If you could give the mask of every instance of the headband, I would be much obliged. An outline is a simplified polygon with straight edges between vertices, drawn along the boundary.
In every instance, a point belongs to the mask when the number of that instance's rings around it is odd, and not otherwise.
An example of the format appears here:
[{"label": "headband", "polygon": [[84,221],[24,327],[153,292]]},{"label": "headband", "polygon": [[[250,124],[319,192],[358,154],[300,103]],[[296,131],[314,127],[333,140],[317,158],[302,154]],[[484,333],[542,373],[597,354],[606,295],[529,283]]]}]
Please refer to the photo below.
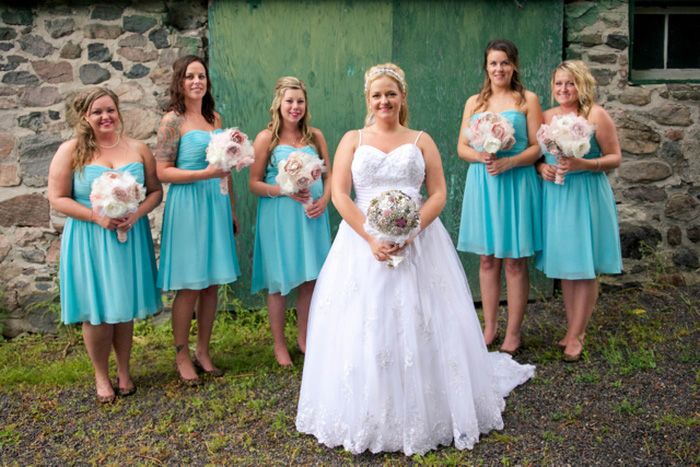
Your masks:
[{"label": "headband", "polygon": [[398,81],[400,85],[402,91],[405,91],[405,83],[402,77],[395,71],[389,68],[378,68],[370,73],[367,77],[365,82],[364,89],[366,93],[369,90],[370,78],[375,75],[382,73],[386,73],[390,74],[395,77]]}]

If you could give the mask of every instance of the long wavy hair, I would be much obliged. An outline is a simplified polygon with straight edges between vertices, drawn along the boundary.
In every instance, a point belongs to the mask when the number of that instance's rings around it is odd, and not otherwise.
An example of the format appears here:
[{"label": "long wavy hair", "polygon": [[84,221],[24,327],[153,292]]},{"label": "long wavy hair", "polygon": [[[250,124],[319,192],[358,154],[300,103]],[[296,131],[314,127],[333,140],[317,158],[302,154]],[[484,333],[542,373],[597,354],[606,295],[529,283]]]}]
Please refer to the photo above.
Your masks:
[{"label": "long wavy hair", "polygon": [[520,80],[518,50],[514,43],[505,39],[496,39],[489,42],[484,53],[484,63],[483,67],[486,72],[486,74],[483,86],[476,100],[475,112],[479,110],[488,108],[488,104],[492,93],[491,82],[487,69],[488,61],[488,54],[492,51],[501,51],[506,53],[508,60],[513,65],[513,72],[510,84],[511,91],[516,99],[516,104],[519,108],[525,101],[525,88]]},{"label": "long wavy hair", "polygon": [[[371,84],[374,80],[385,76],[390,78],[397,83],[400,91],[405,92],[407,91],[404,71],[398,66],[390,62],[376,65],[367,70],[365,74],[365,84],[364,89],[367,107],[367,115],[365,119],[365,127],[374,123],[375,117],[371,109],[369,102],[369,92]],[[403,126],[407,126],[409,114],[406,98],[405,98],[399,111],[399,123]],[[400,76],[399,80],[396,75]]]},{"label": "long wavy hair", "polygon": [[558,71],[562,71],[567,73],[571,76],[578,94],[578,110],[580,115],[587,118],[595,102],[595,95],[596,81],[588,68],[582,60],[567,60],[558,65],[553,72],[550,85],[552,92],[551,102],[554,106],[554,92],[555,76]]},{"label": "long wavy hair", "polygon": [[304,115],[298,124],[302,135],[301,142],[311,146],[318,152],[316,141],[310,126],[311,117],[306,87],[305,83],[298,78],[291,76],[284,76],[279,79],[276,84],[274,90],[274,97],[270,109],[271,121],[267,124],[266,128],[272,132],[272,136],[270,144],[268,148],[268,155],[279,144],[280,138],[279,133],[282,119],[280,110],[283,97],[287,90],[302,90],[306,101],[306,106]]},{"label": "long wavy hair", "polygon": [[94,102],[101,97],[108,96],[113,100],[116,108],[120,124],[117,130],[119,135],[121,135],[124,127],[122,116],[119,106],[119,100],[116,94],[112,91],[103,87],[95,87],[76,95],[72,102],[72,106],[78,118],[78,120],[74,128],[77,143],[75,153],[73,157],[72,166],[73,170],[82,170],[92,159],[95,153],[100,151],[93,129],[85,117],[85,115],[89,113]]},{"label": "long wavy hair", "polygon": [[213,125],[215,121],[215,115],[214,111],[215,103],[211,91],[211,82],[207,66],[202,59],[194,55],[187,55],[177,59],[173,64],[173,73],[170,85],[170,99],[167,106],[167,111],[173,111],[180,116],[184,115],[186,111],[184,97],[184,81],[187,69],[190,64],[196,62],[201,63],[205,70],[206,80],[206,92],[203,98],[201,112],[206,121]]}]

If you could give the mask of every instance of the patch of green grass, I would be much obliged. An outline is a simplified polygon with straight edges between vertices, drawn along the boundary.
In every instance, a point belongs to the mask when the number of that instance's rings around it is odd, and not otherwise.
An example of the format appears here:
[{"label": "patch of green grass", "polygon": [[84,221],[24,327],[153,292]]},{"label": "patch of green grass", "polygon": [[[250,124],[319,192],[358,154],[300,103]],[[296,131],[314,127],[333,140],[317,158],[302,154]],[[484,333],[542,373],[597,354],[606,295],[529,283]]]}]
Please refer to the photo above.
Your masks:
[{"label": "patch of green grass", "polygon": [[690,416],[684,416],[676,414],[667,414],[655,420],[657,432],[660,429],[661,425],[666,425],[674,427],[678,427],[691,428],[700,427],[700,418],[697,414]]},{"label": "patch of green grass", "polygon": [[574,376],[574,382],[581,384],[596,384],[600,382],[600,377],[598,373],[594,371],[584,372],[580,374]]},{"label": "patch of green grass", "polygon": [[621,415],[627,415],[631,416],[646,413],[646,410],[641,402],[635,400],[630,403],[625,397],[622,402],[618,404],[613,405],[613,409],[617,411]]},{"label": "patch of green grass", "polygon": [[551,442],[555,442],[559,443],[564,442],[565,438],[550,431],[546,430],[542,433],[541,437],[544,441]]},{"label": "patch of green grass", "polygon": [[615,336],[610,336],[606,343],[598,348],[603,357],[610,365],[618,370],[623,375],[628,375],[640,371],[647,371],[657,368],[657,357],[655,351],[644,342],[640,342],[635,348],[630,347],[626,339]]},{"label": "patch of green grass", "polygon": [[11,424],[0,428],[0,450],[6,446],[18,444],[20,442],[22,435],[20,431],[16,431],[17,424]]},{"label": "patch of green grass", "polygon": [[437,452],[433,451],[429,452],[424,455],[417,455],[412,456],[412,459],[416,464],[430,466],[460,466],[475,465],[470,463],[465,463],[465,458],[466,452],[454,450],[451,452]]}]

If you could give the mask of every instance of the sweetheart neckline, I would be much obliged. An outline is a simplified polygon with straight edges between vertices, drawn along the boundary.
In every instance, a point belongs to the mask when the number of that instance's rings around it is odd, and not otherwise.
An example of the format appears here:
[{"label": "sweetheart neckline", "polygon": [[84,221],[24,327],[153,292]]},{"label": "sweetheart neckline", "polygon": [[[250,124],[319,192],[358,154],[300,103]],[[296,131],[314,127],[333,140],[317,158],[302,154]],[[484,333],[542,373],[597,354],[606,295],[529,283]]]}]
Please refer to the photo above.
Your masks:
[{"label": "sweetheart neckline", "polygon": [[407,145],[416,147],[420,150],[416,144],[412,143],[405,143],[401,145],[400,145],[393,149],[388,152],[386,152],[374,146],[366,144],[362,144],[357,147],[355,152],[361,148],[362,147],[367,147],[375,149],[375,150],[380,152],[385,155],[390,155],[390,154]]},{"label": "sweetheart neckline", "polygon": [[109,167],[98,164],[87,164],[86,167],[97,167],[105,169],[109,171],[113,171],[120,170],[133,164],[139,164],[144,165],[142,162],[138,161],[133,161],[117,168]]}]

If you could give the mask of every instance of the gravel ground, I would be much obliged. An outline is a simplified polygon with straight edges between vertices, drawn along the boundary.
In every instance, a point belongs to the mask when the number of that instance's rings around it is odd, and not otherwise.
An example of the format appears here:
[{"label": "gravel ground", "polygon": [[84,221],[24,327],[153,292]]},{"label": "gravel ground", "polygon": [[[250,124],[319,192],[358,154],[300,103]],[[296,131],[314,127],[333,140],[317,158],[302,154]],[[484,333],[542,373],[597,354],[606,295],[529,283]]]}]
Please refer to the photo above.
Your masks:
[{"label": "gravel ground", "polygon": [[155,359],[147,377],[137,378],[138,394],[108,406],[97,406],[91,386],[57,388],[13,388],[0,391],[0,465],[217,465],[534,465],[696,465],[700,462],[699,323],[700,286],[656,290],[651,289],[601,295],[589,331],[584,359],[574,364],[563,363],[554,344],[564,334],[565,324],[561,299],[530,304],[524,325],[525,348],[515,359],[537,365],[536,377],[511,393],[504,415],[505,430],[486,434],[473,451],[459,451],[447,446],[421,457],[408,458],[400,454],[356,455],[318,445],[313,437],[297,434],[294,422],[303,359],[297,353],[294,370],[254,369],[249,374],[228,374],[197,389],[182,388],[171,369],[159,367]]}]

